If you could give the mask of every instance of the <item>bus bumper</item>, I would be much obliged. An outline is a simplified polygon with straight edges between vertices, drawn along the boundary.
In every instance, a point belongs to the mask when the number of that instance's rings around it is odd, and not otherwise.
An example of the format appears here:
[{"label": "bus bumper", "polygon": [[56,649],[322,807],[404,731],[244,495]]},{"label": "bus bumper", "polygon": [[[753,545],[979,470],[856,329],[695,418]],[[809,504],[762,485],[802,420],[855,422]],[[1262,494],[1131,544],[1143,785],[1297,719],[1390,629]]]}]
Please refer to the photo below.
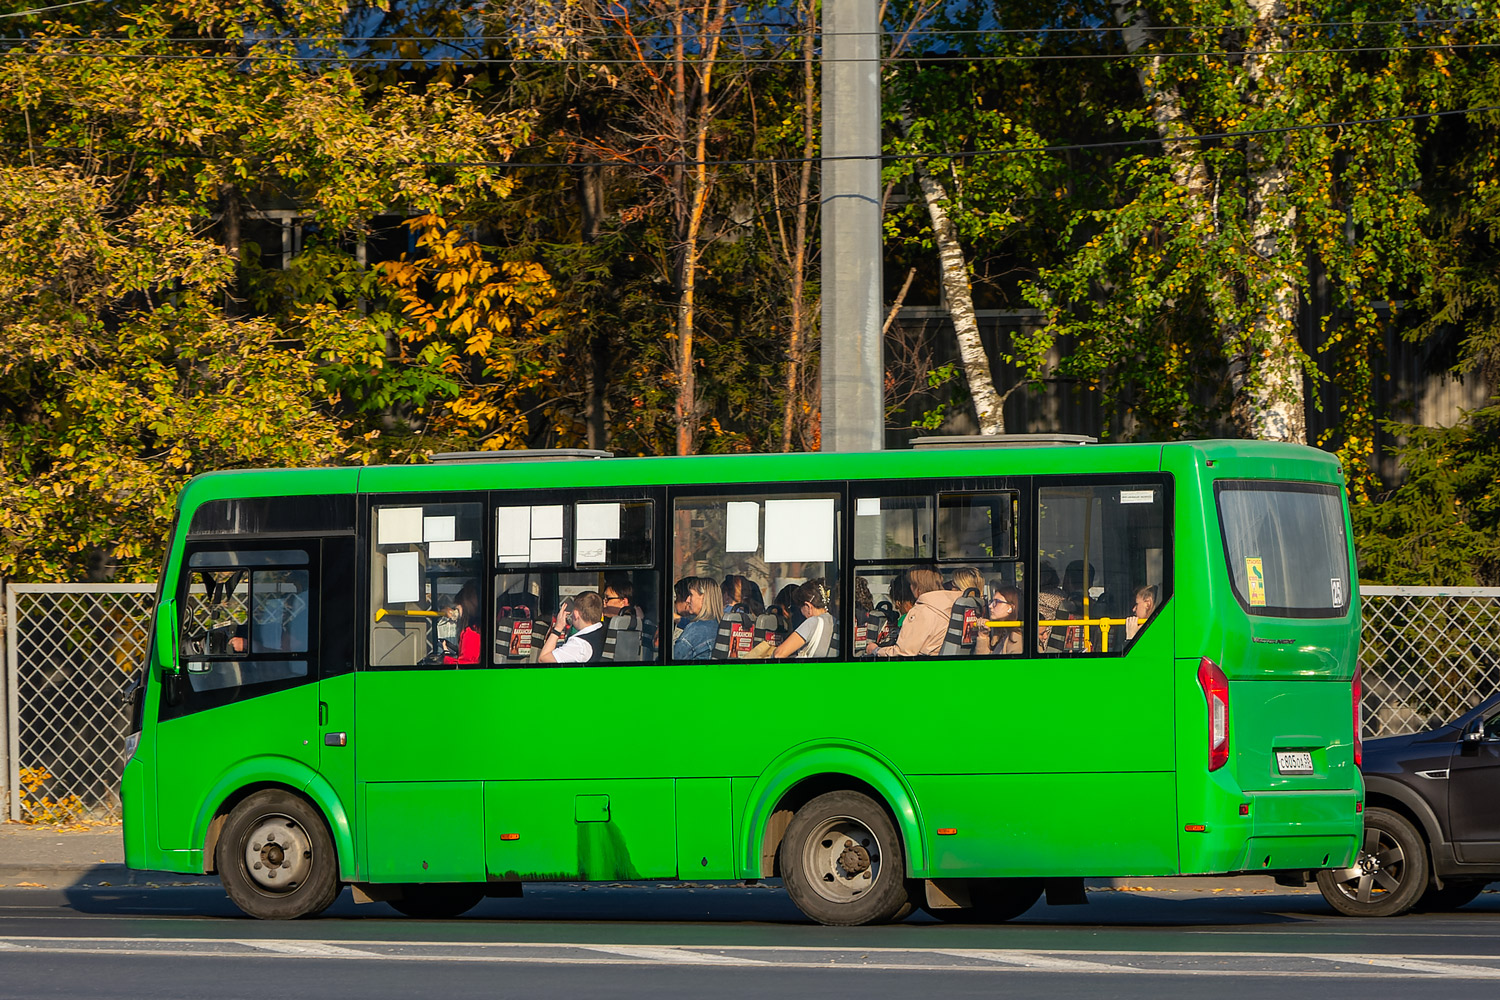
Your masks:
[{"label": "bus bumper", "polygon": [[1241,800],[1249,806],[1247,817],[1236,816],[1215,828],[1211,823],[1206,831],[1182,833],[1182,869],[1184,874],[1222,872],[1261,873],[1346,867],[1353,862],[1363,830],[1363,816],[1357,809],[1363,797],[1359,789],[1311,792],[1245,792]]}]

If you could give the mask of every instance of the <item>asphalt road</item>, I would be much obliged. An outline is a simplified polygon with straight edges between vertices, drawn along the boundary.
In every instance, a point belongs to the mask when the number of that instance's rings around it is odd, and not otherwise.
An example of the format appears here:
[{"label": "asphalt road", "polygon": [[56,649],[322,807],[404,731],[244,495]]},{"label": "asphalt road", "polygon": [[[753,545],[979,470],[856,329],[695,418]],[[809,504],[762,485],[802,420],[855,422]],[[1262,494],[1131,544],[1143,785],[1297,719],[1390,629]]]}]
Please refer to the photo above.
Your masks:
[{"label": "asphalt road", "polygon": [[1459,912],[1362,921],[1334,916],[1317,894],[1221,890],[1092,892],[1086,907],[1037,907],[1015,922],[991,926],[943,925],[922,916],[888,927],[837,929],[807,924],[775,885],[529,886],[525,900],[489,900],[460,920],[420,921],[402,917],[383,904],[355,905],[347,892],[322,919],[271,924],[241,917],[213,882],[188,880],[186,884],[27,886],[0,889],[0,998],[346,998],[693,997],[846,997],[856,1000],[914,996],[1199,998],[1216,993],[1269,1000],[1490,995],[1500,979],[1500,892],[1489,892]]}]

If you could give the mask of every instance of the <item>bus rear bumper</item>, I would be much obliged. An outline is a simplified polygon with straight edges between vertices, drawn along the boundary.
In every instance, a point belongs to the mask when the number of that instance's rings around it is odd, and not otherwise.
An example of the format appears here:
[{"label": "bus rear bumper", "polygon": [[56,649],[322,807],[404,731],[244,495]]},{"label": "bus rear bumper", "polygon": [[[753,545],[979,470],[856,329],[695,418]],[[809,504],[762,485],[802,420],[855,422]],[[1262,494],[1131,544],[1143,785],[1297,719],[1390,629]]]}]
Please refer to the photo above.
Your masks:
[{"label": "bus rear bumper", "polygon": [[1232,835],[1206,838],[1190,832],[1182,835],[1183,872],[1224,872],[1261,873],[1346,867],[1353,861],[1363,831],[1363,816],[1356,810],[1363,797],[1358,789],[1332,791],[1244,792],[1250,815],[1220,826],[1219,832]]}]

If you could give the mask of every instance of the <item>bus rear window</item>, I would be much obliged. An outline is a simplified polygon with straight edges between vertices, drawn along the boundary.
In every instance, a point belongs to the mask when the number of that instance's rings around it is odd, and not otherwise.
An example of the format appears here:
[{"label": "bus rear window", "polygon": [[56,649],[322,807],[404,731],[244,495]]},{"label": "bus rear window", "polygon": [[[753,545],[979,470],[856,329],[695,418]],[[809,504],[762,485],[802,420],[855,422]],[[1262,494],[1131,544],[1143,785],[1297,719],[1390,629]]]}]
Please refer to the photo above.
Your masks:
[{"label": "bus rear window", "polygon": [[1251,615],[1286,617],[1341,617],[1348,609],[1351,597],[1350,562],[1340,490],[1331,485],[1258,481],[1221,481],[1214,486],[1230,580],[1240,605]]}]

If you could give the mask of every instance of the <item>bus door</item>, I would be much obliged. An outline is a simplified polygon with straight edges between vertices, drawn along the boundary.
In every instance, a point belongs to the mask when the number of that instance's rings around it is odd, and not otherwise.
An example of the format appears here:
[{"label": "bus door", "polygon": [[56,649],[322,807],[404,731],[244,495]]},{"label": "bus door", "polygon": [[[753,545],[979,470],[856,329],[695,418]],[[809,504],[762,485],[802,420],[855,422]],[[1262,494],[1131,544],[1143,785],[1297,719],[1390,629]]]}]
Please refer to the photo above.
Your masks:
[{"label": "bus door", "polygon": [[188,542],[177,592],[181,633],[179,645],[180,683],[164,684],[157,734],[159,847],[170,852],[202,849],[201,819],[234,789],[262,780],[302,787],[320,764],[319,699],[317,680],[318,626],[320,611],[320,544],[315,538],[267,539]]},{"label": "bus door", "polygon": [[357,829],[357,796],[355,790],[355,648],[358,636],[356,542],[353,534],[323,538],[320,589],[321,598],[318,699],[317,712],[320,774],[337,798],[351,829]]}]

